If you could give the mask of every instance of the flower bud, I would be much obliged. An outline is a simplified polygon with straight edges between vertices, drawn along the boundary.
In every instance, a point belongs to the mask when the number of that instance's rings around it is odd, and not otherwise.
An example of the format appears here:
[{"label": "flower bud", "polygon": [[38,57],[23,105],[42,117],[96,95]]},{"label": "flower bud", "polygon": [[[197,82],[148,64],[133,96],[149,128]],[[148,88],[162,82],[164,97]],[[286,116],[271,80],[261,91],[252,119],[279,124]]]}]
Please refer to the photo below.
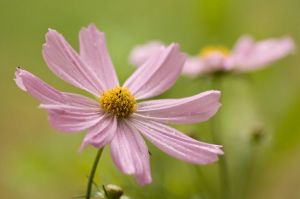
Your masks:
[{"label": "flower bud", "polygon": [[252,142],[255,143],[260,143],[265,136],[265,126],[262,124],[256,124],[252,130],[251,137]]},{"label": "flower bud", "polygon": [[120,199],[123,194],[124,193],[122,188],[116,185],[110,184],[109,184],[105,186],[105,189],[109,199]]}]

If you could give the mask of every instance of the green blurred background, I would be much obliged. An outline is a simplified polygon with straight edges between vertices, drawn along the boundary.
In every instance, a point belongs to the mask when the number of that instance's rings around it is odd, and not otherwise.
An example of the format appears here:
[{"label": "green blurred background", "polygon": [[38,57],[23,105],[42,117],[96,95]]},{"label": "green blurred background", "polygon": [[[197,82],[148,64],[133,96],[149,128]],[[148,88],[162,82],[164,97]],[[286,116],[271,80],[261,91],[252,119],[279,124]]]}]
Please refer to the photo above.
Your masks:
[{"label": "green blurred background", "polygon": [[[32,97],[17,88],[13,80],[16,66],[22,66],[61,90],[74,91],[78,90],[66,84],[50,72],[42,59],[41,50],[47,28],[51,27],[61,32],[74,47],[78,50],[78,33],[81,27],[93,22],[106,34],[109,50],[121,81],[125,80],[134,69],[128,63],[128,54],[135,45],[155,39],[168,43],[176,41],[180,43],[182,50],[191,54],[197,54],[204,45],[219,44],[231,47],[240,35],[246,33],[252,35],[257,39],[287,35],[293,36],[297,45],[300,39],[300,0],[254,0],[250,1],[226,0],[153,0],[149,1],[133,0],[119,1],[89,0],[85,1],[73,0],[34,1],[0,0],[0,130],[0,198],[17,199],[65,199],[84,193],[88,175],[96,150],[90,147],[81,153],[77,152],[84,134],[59,134],[48,125],[46,112],[37,108],[38,104]],[[279,198],[300,199],[300,83],[300,56],[297,50],[294,55],[290,56],[263,70],[240,76],[229,75],[223,78],[222,88],[223,92],[222,108],[217,117],[221,120],[220,126],[229,165],[232,198],[254,199]],[[120,185],[131,198],[194,199],[217,198],[220,194],[219,188],[217,164],[202,167],[198,167],[179,161],[164,154],[150,145],[153,183],[145,187],[138,186],[133,178],[121,174],[114,166],[106,149],[95,180],[100,184],[114,183]],[[179,97],[192,95],[211,88],[210,79],[206,77],[192,80],[182,76],[172,89],[161,97]],[[209,122],[201,124],[177,127],[197,138],[211,142]],[[255,132],[261,133],[263,138],[255,141],[251,138]]]}]

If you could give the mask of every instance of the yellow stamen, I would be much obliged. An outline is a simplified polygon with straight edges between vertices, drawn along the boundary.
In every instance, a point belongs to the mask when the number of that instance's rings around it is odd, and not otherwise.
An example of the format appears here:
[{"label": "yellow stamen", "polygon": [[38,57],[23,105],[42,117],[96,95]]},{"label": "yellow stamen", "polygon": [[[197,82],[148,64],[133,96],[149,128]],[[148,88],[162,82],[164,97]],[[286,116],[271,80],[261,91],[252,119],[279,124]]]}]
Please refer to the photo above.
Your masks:
[{"label": "yellow stamen", "polygon": [[199,56],[204,57],[208,57],[213,54],[219,54],[224,57],[228,57],[230,54],[230,50],[228,48],[221,46],[210,46],[203,48],[200,53]]},{"label": "yellow stamen", "polygon": [[125,87],[115,87],[115,88],[108,90],[101,95],[99,99],[99,102],[102,109],[108,113],[112,114],[118,117],[119,118],[124,118],[129,116],[134,112],[136,111],[136,101],[134,97],[129,90]]}]

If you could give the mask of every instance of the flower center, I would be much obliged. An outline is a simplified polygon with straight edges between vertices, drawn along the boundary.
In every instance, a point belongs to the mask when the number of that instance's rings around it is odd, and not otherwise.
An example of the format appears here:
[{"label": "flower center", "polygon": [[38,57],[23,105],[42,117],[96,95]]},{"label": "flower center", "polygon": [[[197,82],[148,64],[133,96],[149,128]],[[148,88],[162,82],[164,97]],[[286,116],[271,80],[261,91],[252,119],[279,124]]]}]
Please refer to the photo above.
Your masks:
[{"label": "flower center", "polygon": [[119,118],[124,118],[129,116],[134,112],[136,111],[136,101],[134,97],[129,90],[125,87],[116,87],[114,88],[106,91],[100,96],[99,101],[101,108],[108,113],[112,114],[118,117]]},{"label": "flower center", "polygon": [[200,53],[199,56],[202,57],[210,57],[212,55],[216,54],[220,55],[225,58],[226,56],[227,58],[230,54],[230,50],[225,47],[221,46],[210,46],[203,48]]}]

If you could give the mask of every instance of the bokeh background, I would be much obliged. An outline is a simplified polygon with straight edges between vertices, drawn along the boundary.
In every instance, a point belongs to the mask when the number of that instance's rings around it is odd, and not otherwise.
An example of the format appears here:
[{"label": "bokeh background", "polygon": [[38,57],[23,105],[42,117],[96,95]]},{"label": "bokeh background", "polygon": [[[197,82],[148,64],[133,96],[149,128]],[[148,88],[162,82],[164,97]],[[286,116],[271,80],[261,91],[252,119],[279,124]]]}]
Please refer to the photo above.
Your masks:
[{"label": "bokeh background", "polygon": [[[84,134],[61,134],[48,125],[46,112],[38,108],[38,103],[31,97],[17,88],[13,80],[16,66],[21,66],[37,75],[52,85],[62,90],[81,92],[63,82],[50,72],[42,58],[41,47],[44,42],[44,36],[49,27],[60,31],[74,47],[78,50],[78,33],[81,27],[93,22],[106,34],[108,47],[120,79],[124,81],[134,69],[128,62],[128,54],[135,45],[155,39],[166,43],[179,42],[183,51],[195,55],[206,45],[216,44],[224,45],[230,48],[241,34],[249,34],[258,39],[288,35],[292,36],[298,45],[300,40],[300,0],[198,0],[151,0],[147,1],[133,0],[120,1],[90,0],[41,1],[0,0],[0,160],[0,198],[17,199],[62,199],[71,198],[85,192],[87,179],[96,151],[92,146],[81,153],[77,152]],[[271,198],[276,199],[283,198],[300,199],[300,66],[300,55],[297,50],[294,55],[285,58],[263,70],[240,76],[228,75],[223,77],[222,88],[223,94],[221,111],[216,115],[220,119],[219,128],[223,138],[229,169],[232,198],[255,199]],[[109,149],[105,150],[95,179],[99,185],[111,183],[120,185],[131,198],[196,199],[216,198],[220,196],[217,164],[201,167],[188,164],[170,157],[149,145],[152,154],[151,160],[153,183],[145,187],[138,186],[133,178],[122,174],[115,168],[109,156]],[[179,97],[192,95],[212,88],[209,76],[192,80],[182,76],[172,89],[161,97]],[[211,142],[209,121],[201,124],[177,127],[195,138]]]}]

